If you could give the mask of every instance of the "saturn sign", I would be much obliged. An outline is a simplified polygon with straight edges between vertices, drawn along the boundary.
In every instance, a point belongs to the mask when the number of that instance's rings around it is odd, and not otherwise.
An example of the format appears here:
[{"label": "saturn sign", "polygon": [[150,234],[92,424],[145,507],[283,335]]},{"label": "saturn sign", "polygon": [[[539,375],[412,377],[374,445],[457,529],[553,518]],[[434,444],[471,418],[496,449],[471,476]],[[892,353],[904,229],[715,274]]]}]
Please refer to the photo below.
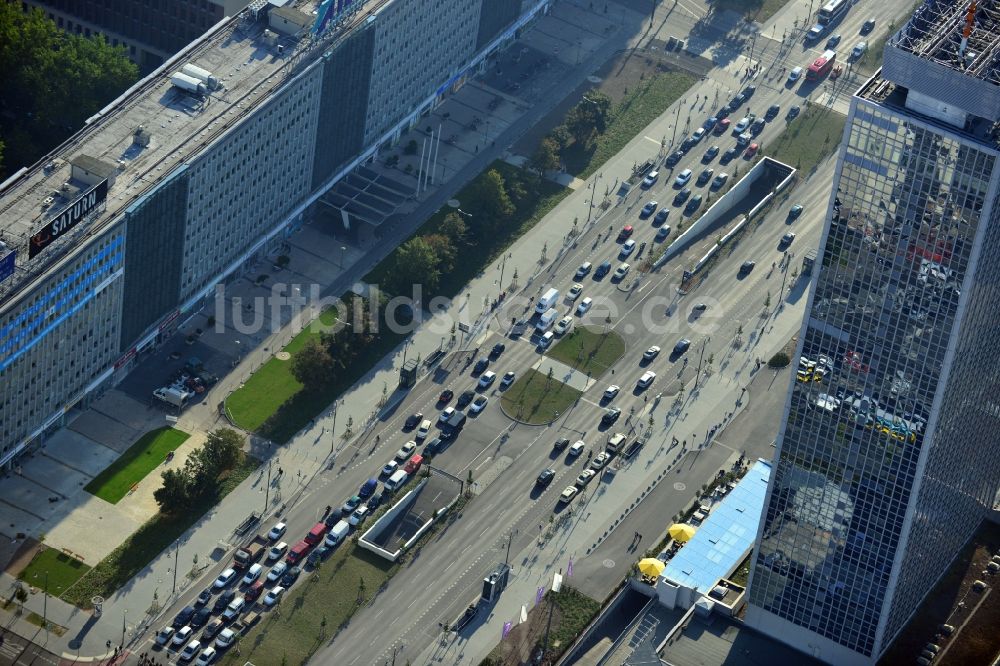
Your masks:
[{"label": "saturn sign", "polygon": [[108,181],[103,179],[100,183],[74,201],[39,231],[30,238],[29,247],[29,259],[33,258],[61,236],[72,229],[86,216],[106,200],[108,189]]}]

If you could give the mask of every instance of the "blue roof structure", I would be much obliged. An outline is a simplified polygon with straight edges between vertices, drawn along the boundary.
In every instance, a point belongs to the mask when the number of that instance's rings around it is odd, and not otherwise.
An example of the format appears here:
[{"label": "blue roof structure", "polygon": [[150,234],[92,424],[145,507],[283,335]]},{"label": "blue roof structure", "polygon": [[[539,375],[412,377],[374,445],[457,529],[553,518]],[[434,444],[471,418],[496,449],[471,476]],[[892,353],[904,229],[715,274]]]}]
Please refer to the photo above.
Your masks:
[{"label": "blue roof structure", "polygon": [[741,561],[754,542],[758,529],[772,466],[764,460],[758,460],[725,498],[710,513],[690,541],[685,544],[668,563],[661,576],[677,584],[706,594]]}]

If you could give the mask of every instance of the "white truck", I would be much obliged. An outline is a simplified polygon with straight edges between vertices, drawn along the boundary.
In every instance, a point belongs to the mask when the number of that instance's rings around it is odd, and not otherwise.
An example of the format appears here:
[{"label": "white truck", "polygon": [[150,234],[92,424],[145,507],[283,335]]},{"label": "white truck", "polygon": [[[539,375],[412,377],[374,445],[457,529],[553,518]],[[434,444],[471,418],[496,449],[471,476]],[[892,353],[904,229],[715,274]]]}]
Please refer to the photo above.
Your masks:
[{"label": "white truck", "polygon": [[536,312],[540,314],[544,313],[555,305],[559,297],[559,291],[554,288],[549,288],[538,301],[536,305]]},{"label": "white truck", "polygon": [[167,387],[154,390],[153,395],[156,398],[173,406],[180,408],[185,407],[189,399],[192,394],[188,391],[184,391],[174,387]]},{"label": "white truck", "polygon": [[536,324],[536,327],[539,332],[544,332],[548,330],[559,315],[558,311],[554,308],[550,308],[542,314]]}]

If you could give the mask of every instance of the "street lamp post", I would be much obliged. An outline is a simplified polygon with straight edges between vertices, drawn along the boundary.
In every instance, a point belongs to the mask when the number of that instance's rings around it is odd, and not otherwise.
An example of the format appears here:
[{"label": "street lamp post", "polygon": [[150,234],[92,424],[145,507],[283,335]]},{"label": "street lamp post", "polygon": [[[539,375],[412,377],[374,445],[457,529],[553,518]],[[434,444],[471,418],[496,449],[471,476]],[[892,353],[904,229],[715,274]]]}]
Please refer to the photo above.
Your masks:
[{"label": "street lamp post", "polygon": [[704,354],[704,352],[708,342],[710,341],[710,337],[706,337],[706,338],[703,342],[699,358],[698,370],[695,379],[695,389],[697,389],[699,384],[700,376]]},{"label": "street lamp post", "polygon": [[262,514],[266,513],[269,502],[269,493],[271,478],[271,469],[273,460],[269,459],[268,463],[267,476],[267,482],[265,488],[265,501],[263,509]]},{"label": "street lamp post", "polygon": [[173,575],[173,585],[172,594],[176,593],[177,573],[179,553],[179,543],[175,543],[175,563]]},{"label": "street lamp post", "polygon": [[48,588],[48,577],[49,571],[44,571],[45,579],[45,591],[43,603],[43,627],[47,628],[47,610]]},{"label": "street lamp post", "polygon": [[123,649],[125,644],[126,626],[126,621],[128,609],[124,609],[123,615],[122,636],[120,645]]},{"label": "street lamp post", "polygon": [[509,565],[509,556],[513,537],[518,533],[518,529],[513,529],[509,535],[505,559],[505,565]]}]

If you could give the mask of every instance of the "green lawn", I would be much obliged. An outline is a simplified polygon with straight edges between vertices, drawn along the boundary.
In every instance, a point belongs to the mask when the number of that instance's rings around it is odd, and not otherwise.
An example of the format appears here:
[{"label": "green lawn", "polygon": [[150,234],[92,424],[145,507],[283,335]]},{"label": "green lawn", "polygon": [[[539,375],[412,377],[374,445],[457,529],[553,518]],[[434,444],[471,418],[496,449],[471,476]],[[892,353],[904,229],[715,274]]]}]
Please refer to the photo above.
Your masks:
[{"label": "green lawn", "polygon": [[59,550],[43,547],[21,573],[18,578],[28,584],[41,590],[45,590],[47,585],[48,593],[57,597],[61,595],[79,579],[90,570],[89,566],[78,560],[65,554]]},{"label": "green lawn", "polygon": [[87,484],[84,489],[94,495],[110,503],[115,504],[128,494],[132,486],[141,480],[163,463],[168,453],[173,451],[189,438],[189,434],[169,427],[164,427],[145,434],[115,461]]},{"label": "green lawn", "polygon": [[564,151],[562,156],[568,172],[584,179],[596,172],[600,167],[643,131],[646,126],[661,115],[673,102],[683,96],[697,79],[687,72],[661,72],[650,78],[639,88],[631,92],[613,109],[606,131],[599,135],[589,150],[583,150],[571,145]]},{"label": "green lawn", "polygon": [[613,331],[605,333],[600,330],[581,326],[576,327],[549,351],[547,355],[575,369],[588,374],[595,380],[606,372],[625,352],[625,341],[619,334]]},{"label": "green lawn", "polygon": [[[85,609],[90,609],[92,599],[96,594],[107,598],[141,571],[158,555],[201,518],[254,471],[259,467],[260,461],[246,455],[241,464],[220,481],[217,495],[205,499],[201,505],[187,513],[177,517],[171,517],[158,514],[143,525],[122,544],[80,578],[78,582],[61,595],[64,600]],[[182,562],[191,562],[192,553],[182,547],[180,557]],[[253,508],[247,507],[247,514]]]},{"label": "green lawn", "polygon": [[[316,650],[330,639],[342,624],[346,624],[359,606],[369,600],[377,591],[398,569],[399,565],[391,563],[347,541],[315,572],[307,570],[303,572],[301,581],[279,604],[280,613],[269,611],[262,614],[264,618],[239,641],[240,651],[230,650],[222,660],[222,664],[304,664]],[[372,640],[379,640],[373,633]]]},{"label": "green lawn", "polygon": [[566,411],[582,394],[577,390],[554,378],[550,380],[545,374],[529,368],[503,395],[501,401],[504,411],[511,417],[530,424],[545,424],[551,422]]},{"label": "green lawn", "polygon": [[846,120],[845,116],[824,106],[817,104],[812,104],[797,117],[791,121],[777,139],[764,146],[764,152],[771,157],[799,169],[799,178],[804,178],[812,172],[821,161],[836,151],[840,144]]},{"label": "green lawn", "polygon": [[[297,394],[303,387],[292,374],[290,361],[283,361],[272,357],[269,361],[259,368],[241,388],[231,394],[226,401],[226,408],[230,417],[237,426],[252,432],[257,431],[283,404]],[[283,350],[293,355],[310,340],[319,336],[321,332],[310,325],[294,337]],[[336,320],[337,313],[333,307],[320,313],[319,320],[324,326],[332,326]]]}]

